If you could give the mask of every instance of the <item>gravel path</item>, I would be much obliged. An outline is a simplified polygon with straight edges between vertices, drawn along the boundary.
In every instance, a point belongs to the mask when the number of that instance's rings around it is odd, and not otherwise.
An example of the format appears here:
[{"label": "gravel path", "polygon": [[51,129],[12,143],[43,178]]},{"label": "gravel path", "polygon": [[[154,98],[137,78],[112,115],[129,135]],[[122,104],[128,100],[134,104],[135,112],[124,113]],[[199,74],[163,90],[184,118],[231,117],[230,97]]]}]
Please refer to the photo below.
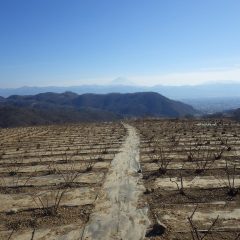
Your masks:
[{"label": "gravel path", "polygon": [[119,153],[115,157],[112,162],[104,183],[102,191],[96,202],[96,206],[84,231],[83,239],[94,240],[92,239],[104,240],[112,239],[135,240],[145,239],[144,238],[146,230],[150,223],[147,214],[148,208],[140,209],[137,207],[139,198],[145,189],[140,182],[141,174],[137,172],[140,168],[139,159],[139,147],[140,141],[138,136],[134,127],[126,124],[125,126],[128,131],[128,135]]}]

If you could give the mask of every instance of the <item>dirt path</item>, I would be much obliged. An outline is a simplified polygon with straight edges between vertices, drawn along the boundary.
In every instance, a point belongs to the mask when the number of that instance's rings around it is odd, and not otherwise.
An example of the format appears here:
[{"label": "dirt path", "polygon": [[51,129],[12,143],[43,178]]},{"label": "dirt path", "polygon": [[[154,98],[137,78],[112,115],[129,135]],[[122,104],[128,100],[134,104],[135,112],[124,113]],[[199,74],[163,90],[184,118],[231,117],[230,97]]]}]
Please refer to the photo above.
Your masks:
[{"label": "dirt path", "polygon": [[125,126],[128,131],[128,135],[119,153],[115,157],[112,162],[107,176],[103,185],[103,189],[99,197],[96,202],[96,206],[84,231],[83,239],[87,239],[91,240],[95,239],[102,240],[114,239],[135,240],[139,240],[144,238],[146,230],[150,223],[147,214],[147,208],[141,209],[137,208],[139,196],[144,191],[144,187],[139,182],[141,174],[137,173],[140,168],[139,159],[139,147],[140,141],[138,136],[134,127],[126,124]]}]

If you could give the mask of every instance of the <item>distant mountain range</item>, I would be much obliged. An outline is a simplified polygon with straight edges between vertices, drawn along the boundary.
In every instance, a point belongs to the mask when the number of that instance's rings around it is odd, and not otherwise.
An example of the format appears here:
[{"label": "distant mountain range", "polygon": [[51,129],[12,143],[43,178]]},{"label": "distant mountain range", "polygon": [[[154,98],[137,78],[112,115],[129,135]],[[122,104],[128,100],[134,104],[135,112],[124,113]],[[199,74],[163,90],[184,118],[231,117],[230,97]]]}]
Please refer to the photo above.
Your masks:
[{"label": "distant mountain range", "polygon": [[[240,83],[212,83],[193,86],[166,86],[158,85],[151,87],[146,87],[142,86],[134,85],[127,81],[120,78],[114,80],[111,84],[107,85],[84,85],[80,86],[60,87],[53,86],[51,87],[27,87],[16,88],[0,89],[0,96],[7,97],[13,95],[33,95],[46,92],[62,93],[68,91],[74,92],[78,94],[93,93],[97,94],[118,93],[123,93],[146,92],[156,92],[161,94],[169,98],[177,100],[187,99],[208,98],[215,98],[236,97],[240,97]],[[125,85],[130,84],[132,85]]]},{"label": "distant mountain range", "polygon": [[34,95],[22,96],[16,95],[0,99],[0,126],[4,127],[21,126],[43,124],[86,121],[106,121],[119,119],[127,117],[181,117],[187,115],[193,115],[197,113],[195,109],[189,105],[177,101],[171,100],[157,93],[151,92],[122,94],[118,93],[104,94],[85,94],[79,95],[72,92],[67,92],[59,94],[50,92]]}]

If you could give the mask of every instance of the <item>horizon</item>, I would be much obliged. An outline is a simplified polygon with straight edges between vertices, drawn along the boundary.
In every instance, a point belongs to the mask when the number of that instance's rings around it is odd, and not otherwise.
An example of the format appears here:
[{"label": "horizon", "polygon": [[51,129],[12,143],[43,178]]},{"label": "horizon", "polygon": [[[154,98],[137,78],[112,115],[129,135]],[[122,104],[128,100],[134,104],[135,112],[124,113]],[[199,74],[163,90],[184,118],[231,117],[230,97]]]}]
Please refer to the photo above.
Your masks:
[{"label": "horizon", "polygon": [[55,0],[38,2],[26,0],[19,1],[11,0],[0,3],[0,24],[1,30],[0,37],[0,88],[17,88],[23,86],[60,86],[101,85],[109,84],[118,76],[123,76],[135,85],[146,86],[163,85],[167,86],[198,85],[208,82],[240,82],[240,50],[239,46],[240,34],[237,30],[240,20],[238,10],[240,6],[240,2],[236,0],[230,2],[217,0],[196,2],[188,0],[180,1],[174,0],[170,3],[166,1],[125,0],[119,1],[104,0],[78,1]]},{"label": "horizon", "polygon": [[165,87],[193,87],[217,85],[221,86],[222,85],[240,85],[240,81],[206,81],[208,82],[204,82],[196,84],[183,84],[179,85],[163,84],[149,85],[133,84],[135,83],[127,84],[122,83],[116,84],[111,82],[107,83],[97,84],[89,84],[69,85],[24,85],[16,87],[0,87],[0,89],[4,90],[5,89],[12,89],[31,88],[65,88],[84,87],[95,87],[93,86],[100,87],[118,87],[116,86],[130,87],[151,88],[160,86]]}]

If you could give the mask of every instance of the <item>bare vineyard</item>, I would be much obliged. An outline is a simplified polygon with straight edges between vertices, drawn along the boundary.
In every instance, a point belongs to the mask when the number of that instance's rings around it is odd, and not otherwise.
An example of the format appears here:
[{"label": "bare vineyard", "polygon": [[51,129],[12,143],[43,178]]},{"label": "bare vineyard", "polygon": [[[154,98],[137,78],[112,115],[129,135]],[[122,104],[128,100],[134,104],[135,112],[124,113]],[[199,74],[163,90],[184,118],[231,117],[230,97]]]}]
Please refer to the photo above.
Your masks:
[{"label": "bare vineyard", "polygon": [[117,152],[127,132],[121,124],[82,124],[80,125],[37,127],[6,129],[0,131],[0,215],[0,239],[56,239],[56,236],[66,235],[66,239],[73,239],[75,234],[80,236],[79,229],[86,224],[92,211],[96,199],[98,195],[112,159]]},{"label": "bare vineyard", "polygon": [[[194,240],[207,239],[240,239],[240,198],[239,194],[240,180],[240,125],[230,121],[176,121],[178,120],[159,121],[150,120],[148,121],[138,121],[134,123],[135,127],[141,132],[141,162],[143,174],[143,179],[146,189],[145,194],[145,198],[148,202],[152,221],[155,225],[155,230],[150,234],[157,239],[190,239]],[[156,237],[162,234],[162,238]]]},{"label": "bare vineyard", "polygon": [[[236,240],[240,238],[240,123],[224,120],[138,120],[129,122],[131,126],[118,123],[84,124],[20,128],[0,129],[0,239],[9,240],[18,239],[23,240],[44,239],[97,239],[89,236],[98,231],[99,236],[109,236],[103,231],[109,231],[108,226],[112,223],[111,237],[106,239],[141,239],[145,234],[144,226],[148,226],[145,239],[154,239],[219,240],[223,239]],[[147,208],[147,215],[147,220],[144,214]],[[140,151],[140,166],[138,160]],[[137,233],[133,231],[143,231]],[[129,232],[125,233],[126,228]]]}]

